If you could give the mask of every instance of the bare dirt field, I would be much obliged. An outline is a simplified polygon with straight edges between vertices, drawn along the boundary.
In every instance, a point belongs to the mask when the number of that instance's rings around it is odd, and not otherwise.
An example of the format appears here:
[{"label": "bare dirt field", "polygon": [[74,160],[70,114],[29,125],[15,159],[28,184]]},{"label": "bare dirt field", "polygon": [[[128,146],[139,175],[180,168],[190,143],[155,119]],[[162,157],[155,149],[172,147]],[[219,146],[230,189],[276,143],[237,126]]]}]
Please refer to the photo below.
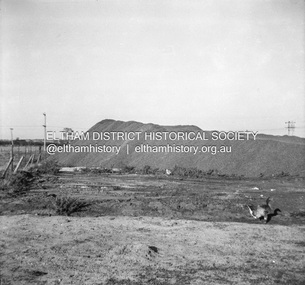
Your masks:
[{"label": "bare dirt field", "polygon": [[[180,285],[195,284],[305,284],[305,182],[303,178],[297,177],[241,179],[232,179],[217,177],[202,179],[184,180],[163,175],[126,175],[79,173],[62,173],[58,175],[42,175],[37,178],[29,191],[18,195],[0,190],[0,284],[122,284],[131,285],[150,284],[155,285],[176,284]],[[54,196],[68,195],[86,202],[87,206],[69,216],[59,216],[54,209]],[[263,221],[252,219],[246,205],[250,204],[263,204],[269,195],[272,199],[272,207],[282,209],[278,216],[274,216],[267,225]]]}]

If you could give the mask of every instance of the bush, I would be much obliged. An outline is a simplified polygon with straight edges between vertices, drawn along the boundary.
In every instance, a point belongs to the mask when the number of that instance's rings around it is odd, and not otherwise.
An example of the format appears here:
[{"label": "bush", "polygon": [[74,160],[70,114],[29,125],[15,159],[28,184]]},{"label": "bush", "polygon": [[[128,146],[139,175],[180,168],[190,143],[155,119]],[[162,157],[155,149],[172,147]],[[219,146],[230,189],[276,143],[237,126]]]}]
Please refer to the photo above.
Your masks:
[{"label": "bush", "polygon": [[152,170],[151,166],[147,165],[145,165],[142,170],[142,173],[145,174],[152,174]]},{"label": "bush", "polygon": [[93,174],[99,174],[103,173],[103,170],[99,168],[92,168],[88,170],[90,171],[89,172]]},{"label": "bush", "polygon": [[123,189],[119,186],[113,186],[113,190],[120,190]]},{"label": "bush", "polygon": [[7,189],[12,191],[10,191],[10,192],[15,195],[17,194],[18,195],[22,194],[26,192],[30,189],[32,183],[34,182],[35,178],[31,172],[26,171],[22,171],[15,174],[12,174],[9,179],[9,181],[6,186]]},{"label": "bush", "polygon": [[73,213],[77,212],[81,210],[85,207],[89,205],[87,202],[79,200],[78,198],[74,198],[69,196],[62,196],[60,197],[56,197],[55,201],[53,203],[55,208],[56,214],[60,215],[64,215],[69,216]]},{"label": "bush", "polygon": [[57,174],[59,172],[60,168],[60,167],[57,161],[53,160],[47,160],[43,162],[36,168],[36,171],[42,174]]},{"label": "bush", "polygon": [[173,170],[172,169],[172,174],[181,177],[199,178],[202,178],[206,176],[207,175],[211,175],[214,171],[215,170],[210,170],[207,172],[205,172],[199,169],[195,168],[187,168],[183,167],[175,166]]},{"label": "bush", "polygon": [[122,169],[122,172],[125,173],[129,173],[130,174],[135,173],[135,167],[133,166],[129,166],[125,165]]}]

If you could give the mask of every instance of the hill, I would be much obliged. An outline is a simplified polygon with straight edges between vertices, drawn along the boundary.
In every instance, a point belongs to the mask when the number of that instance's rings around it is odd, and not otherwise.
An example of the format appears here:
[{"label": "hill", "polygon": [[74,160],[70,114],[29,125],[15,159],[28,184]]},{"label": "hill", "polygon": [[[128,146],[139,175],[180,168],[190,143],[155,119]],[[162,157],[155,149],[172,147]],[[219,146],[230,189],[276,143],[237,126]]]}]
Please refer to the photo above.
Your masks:
[{"label": "hill", "polygon": [[96,124],[88,130],[85,138],[72,141],[71,145],[76,148],[60,153],[56,153],[54,157],[61,163],[70,166],[84,166],[121,167],[125,165],[141,168],[146,165],[161,169],[172,168],[176,165],[189,168],[194,167],[205,171],[215,169],[224,174],[235,174],[249,176],[257,176],[261,173],[268,175],[277,174],[282,172],[303,175],[305,171],[305,139],[297,137],[264,135],[253,132],[230,133],[227,138],[225,132],[205,131],[196,126],[162,126],[154,124],[145,124],[133,121],[126,122],[106,119]]}]

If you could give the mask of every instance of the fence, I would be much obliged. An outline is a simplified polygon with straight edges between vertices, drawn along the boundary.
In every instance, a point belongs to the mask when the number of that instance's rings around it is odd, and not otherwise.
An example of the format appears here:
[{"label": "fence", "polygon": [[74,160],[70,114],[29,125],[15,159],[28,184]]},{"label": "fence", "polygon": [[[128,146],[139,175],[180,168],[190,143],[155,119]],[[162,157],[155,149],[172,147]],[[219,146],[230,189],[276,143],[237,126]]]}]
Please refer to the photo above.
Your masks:
[{"label": "fence", "polygon": [[4,171],[1,176],[3,177],[10,172],[15,173],[21,169],[26,169],[34,163],[38,163],[45,158],[42,146],[28,145],[22,146],[24,145],[15,145],[17,146],[8,145],[2,146],[0,148],[0,168]]}]

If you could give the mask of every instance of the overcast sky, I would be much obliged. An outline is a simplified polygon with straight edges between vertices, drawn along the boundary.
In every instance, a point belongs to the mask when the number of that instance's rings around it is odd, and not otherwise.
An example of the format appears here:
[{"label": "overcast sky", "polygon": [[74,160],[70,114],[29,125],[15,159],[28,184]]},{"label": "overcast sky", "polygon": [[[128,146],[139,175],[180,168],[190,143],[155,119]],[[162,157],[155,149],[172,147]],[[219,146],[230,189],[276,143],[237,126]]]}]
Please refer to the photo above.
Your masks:
[{"label": "overcast sky", "polygon": [[0,139],[10,138],[10,127],[14,127],[14,137],[25,138],[43,138],[43,112],[47,113],[48,130],[60,131],[65,127],[85,131],[99,121],[106,119],[129,120],[166,125],[196,125],[205,130],[250,130],[274,134],[287,134],[284,123],[289,120],[296,121],[295,135],[305,137],[305,0],[116,0],[1,0],[1,56]]}]

